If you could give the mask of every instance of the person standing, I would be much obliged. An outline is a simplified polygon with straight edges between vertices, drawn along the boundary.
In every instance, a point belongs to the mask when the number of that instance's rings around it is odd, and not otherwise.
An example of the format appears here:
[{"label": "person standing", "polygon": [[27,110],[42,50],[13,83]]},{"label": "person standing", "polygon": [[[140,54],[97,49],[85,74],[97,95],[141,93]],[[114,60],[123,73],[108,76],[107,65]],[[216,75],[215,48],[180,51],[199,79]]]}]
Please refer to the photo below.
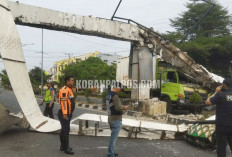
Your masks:
[{"label": "person standing", "polygon": [[71,150],[73,149],[69,147],[69,137],[70,127],[70,123],[72,116],[72,114],[75,108],[75,101],[73,93],[74,79],[72,76],[67,76],[65,79],[65,86],[59,90],[59,101],[60,105],[58,113],[58,117],[61,125],[60,140],[61,144],[60,149],[60,151],[64,151],[67,154],[73,155],[75,153]]},{"label": "person standing", "polygon": [[52,81],[47,81],[46,85],[47,87],[46,91],[45,92],[45,96],[43,100],[40,105],[40,106],[43,105],[44,101],[46,105],[45,107],[44,114],[44,116],[48,117],[48,116],[53,119],[54,119],[53,110],[55,98],[55,92],[53,87],[51,86],[53,85]]},{"label": "person standing", "polygon": [[231,152],[232,150],[232,79],[225,79],[223,82],[222,86],[217,87],[214,94],[205,101],[206,105],[216,105],[216,134],[217,152],[217,156],[220,157],[226,157],[226,147],[228,142]]},{"label": "person standing", "polygon": [[118,94],[121,90],[120,86],[115,86],[117,87],[113,87],[113,89],[107,94],[106,99],[106,105],[108,113],[108,122],[110,126],[111,134],[109,142],[108,151],[108,157],[114,157],[119,155],[115,153],[115,144],[117,140],[120,130],[122,126],[122,118],[123,110],[127,110],[127,106],[122,106],[119,98]]}]

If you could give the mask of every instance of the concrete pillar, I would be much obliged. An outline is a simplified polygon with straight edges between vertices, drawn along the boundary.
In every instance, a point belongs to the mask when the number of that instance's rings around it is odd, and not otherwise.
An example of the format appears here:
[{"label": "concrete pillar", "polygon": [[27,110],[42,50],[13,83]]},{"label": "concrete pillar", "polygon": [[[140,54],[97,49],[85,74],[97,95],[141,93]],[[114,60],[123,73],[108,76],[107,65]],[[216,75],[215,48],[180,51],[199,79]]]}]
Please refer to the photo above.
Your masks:
[{"label": "concrete pillar", "polygon": [[132,59],[132,81],[134,81],[132,86],[132,90],[131,99],[140,100],[145,100],[150,99],[150,90],[149,81],[151,81],[155,80],[156,60],[156,55],[153,55],[153,54],[148,47],[134,47]]},{"label": "concrete pillar", "polygon": [[[138,63],[139,62],[138,57],[138,53],[139,51],[135,45],[133,48],[133,53],[131,57],[132,57],[132,81],[138,81],[139,79],[139,72],[138,74],[139,70]],[[138,82],[133,82],[132,84],[131,99],[135,99],[135,100],[139,99],[139,89],[137,88],[133,88],[135,85],[138,86]]]}]

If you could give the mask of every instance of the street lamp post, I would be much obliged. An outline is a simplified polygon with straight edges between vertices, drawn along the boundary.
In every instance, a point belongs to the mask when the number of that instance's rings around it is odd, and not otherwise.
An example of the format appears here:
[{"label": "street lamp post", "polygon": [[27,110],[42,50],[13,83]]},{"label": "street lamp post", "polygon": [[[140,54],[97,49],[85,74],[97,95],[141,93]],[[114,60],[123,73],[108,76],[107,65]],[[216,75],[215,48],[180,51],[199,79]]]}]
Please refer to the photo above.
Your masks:
[{"label": "street lamp post", "polygon": [[43,28],[42,30],[42,49],[41,54],[42,52],[41,65],[41,98],[43,95]]},{"label": "street lamp post", "polygon": [[72,54],[73,55],[72,53],[66,53],[64,54],[69,56],[69,59],[68,64],[70,64],[70,59]]}]

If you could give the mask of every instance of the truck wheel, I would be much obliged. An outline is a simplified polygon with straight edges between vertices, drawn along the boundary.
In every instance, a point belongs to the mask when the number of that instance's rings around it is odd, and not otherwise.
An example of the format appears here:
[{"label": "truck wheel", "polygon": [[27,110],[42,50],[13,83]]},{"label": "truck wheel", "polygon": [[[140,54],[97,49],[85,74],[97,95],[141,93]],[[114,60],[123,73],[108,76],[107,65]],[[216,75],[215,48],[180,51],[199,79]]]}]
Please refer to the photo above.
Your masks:
[{"label": "truck wheel", "polygon": [[171,103],[171,99],[169,97],[165,97],[160,100],[163,101],[167,103],[167,113],[172,113],[173,109],[173,107]]}]

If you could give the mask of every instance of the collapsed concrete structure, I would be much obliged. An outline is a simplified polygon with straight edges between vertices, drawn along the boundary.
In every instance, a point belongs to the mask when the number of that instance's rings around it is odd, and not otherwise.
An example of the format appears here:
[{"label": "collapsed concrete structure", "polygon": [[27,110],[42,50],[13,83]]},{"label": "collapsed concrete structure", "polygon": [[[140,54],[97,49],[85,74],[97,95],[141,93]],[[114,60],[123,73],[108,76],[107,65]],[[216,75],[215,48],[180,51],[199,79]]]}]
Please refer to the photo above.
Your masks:
[{"label": "collapsed concrete structure", "polygon": [[[32,129],[41,132],[52,132],[60,129],[60,125],[58,121],[48,118],[43,116],[37,103],[32,88],[28,75],[24,57],[22,49],[22,45],[15,24],[47,29],[95,36],[124,41],[129,41],[134,44],[131,55],[132,65],[132,80],[138,80],[138,87],[142,84],[139,80],[155,80],[154,76],[155,70],[154,66],[157,55],[160,55],[162,59],[178,68],[182,72],[193,77],[204,86],[208,88],[214,88],[223,79],[210,73],[202,66],[198,64],[184,52],[179,49],[159,34],[143,27],[136,25],[118,21],[114,21],[107,19],[98,18],[86,16],[82,16],[61,12],[39,7],[27,5],[16,2],[12,2],[5,0],[0,0],[0,49],[1,55],[13,89],[17,99],[24,114]],[[136,99],[142,101],[148,101],[150,92],[149,88],[136,88],[132,88],[132,99]],[[78,125],[72,125],[71,128],[74,132],[78,129]],[[164,127],[163,129],[169,129]],[[18,83],[20,79],[20,84]]]}]

